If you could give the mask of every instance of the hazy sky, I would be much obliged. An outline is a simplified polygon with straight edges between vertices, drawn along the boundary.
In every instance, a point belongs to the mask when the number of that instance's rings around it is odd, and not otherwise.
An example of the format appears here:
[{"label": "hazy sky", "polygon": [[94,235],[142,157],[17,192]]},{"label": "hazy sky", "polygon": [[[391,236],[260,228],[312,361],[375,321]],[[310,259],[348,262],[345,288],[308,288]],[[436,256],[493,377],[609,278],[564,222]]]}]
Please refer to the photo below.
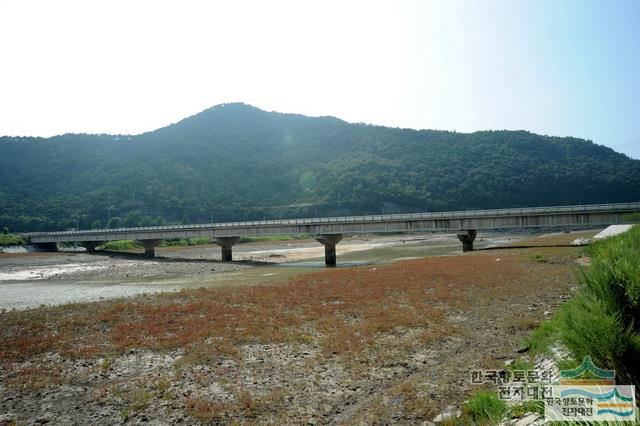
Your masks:
[{"label": "hazy sky", "polygon": [[0,0],[0,134],[46,136],[69,132],[110,133],[137,133],[161,127],[221,102],[241,101],[269,110],[316,115],[333,115],[346,120],[402,127],[471,131],[485,129],[526,129],[537,133],[588,138],[640,159],[640,1],[537,0],[473,1],[222,1],[57,1]]}]

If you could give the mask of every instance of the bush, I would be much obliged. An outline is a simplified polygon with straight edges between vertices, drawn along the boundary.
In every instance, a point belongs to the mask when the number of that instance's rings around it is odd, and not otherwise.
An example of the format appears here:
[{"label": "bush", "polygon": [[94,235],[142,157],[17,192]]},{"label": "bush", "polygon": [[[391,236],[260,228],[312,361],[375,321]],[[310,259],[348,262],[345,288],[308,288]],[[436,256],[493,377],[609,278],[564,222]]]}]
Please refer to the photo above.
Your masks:
[{"label": "bush", "polygon": [[115,241],[111,241],[105,242],[102,246],[102,250],[128,250],[136,248],[141,248],[142,246],[138,244],[131,240],[117,240]]},{"label": "bush", "polygon": [[198,245],[211,244],[212,242],[211,238],[205,237],[196,237],[188,239],[188,245]]},{"label": "bush", "polygon": [[466,405],[464,410],[466,415],[472,419],[474,424],[498,424],[507,410],[506,402],[502,400],[494,393],[485,391],[479,391],[472,397]]},{"label": "bush", "polygon": [[590,355],[600,368],[615,369],[619,380],[640,386],[640,365],[637,361],[640,357],[640,227],[634,226],[631,230],[621,235],[597,242],[588,249],[591,259],[591,266],[580,271],[581,292],[570,302],[565,305],[558,315],[561,325],[560,339],[578,360],[585,356]]},{"label": "bush", "polygon": [[625,222],[634,223],[640,223],[640,212],[635,212],[633,213],[628,214],[622,217]]},{"label": "bush", "polygon": [[191,246],[196,245],[211,244],[211,238],[205,237],[196,237],[192,238],[183,238],[167,239],[162,242],[161,246]]},{"label": "bush", "polygon": [[12,234],[6,234],[2,233],[1,235],[0,233],[0,246],[21,245],[26,243],[26,242],[21,236]]},{"label": "bush", "polygon": [[188,245],[188,239],[182,238],[176,238],[172,239],[167,239],[162,241],[161,246],[171,247],[176,246],[184,246]]}]

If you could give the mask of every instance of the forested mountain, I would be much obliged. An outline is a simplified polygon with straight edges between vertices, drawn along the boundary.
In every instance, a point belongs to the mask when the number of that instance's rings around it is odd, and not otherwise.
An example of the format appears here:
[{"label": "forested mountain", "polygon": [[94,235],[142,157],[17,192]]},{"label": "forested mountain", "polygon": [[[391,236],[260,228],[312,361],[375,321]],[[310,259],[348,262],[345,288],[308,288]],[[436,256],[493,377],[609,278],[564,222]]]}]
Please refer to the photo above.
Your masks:
[{"label": "forested mountain", "polygon": [[582,139],[541,136],[523,131],[484,131],[467,134],[453,132],[391,128],[360,124],[351,124],[332,117],[311,118],[299,115],[268,112],[243,104],[222,104],[164,128],[134,136],[70,134],[50,138],[0,137],[0,226],[15,231],[25,231],[106,227],[291,217],[510,207],[632,201],[640,201],[640,161]]}]

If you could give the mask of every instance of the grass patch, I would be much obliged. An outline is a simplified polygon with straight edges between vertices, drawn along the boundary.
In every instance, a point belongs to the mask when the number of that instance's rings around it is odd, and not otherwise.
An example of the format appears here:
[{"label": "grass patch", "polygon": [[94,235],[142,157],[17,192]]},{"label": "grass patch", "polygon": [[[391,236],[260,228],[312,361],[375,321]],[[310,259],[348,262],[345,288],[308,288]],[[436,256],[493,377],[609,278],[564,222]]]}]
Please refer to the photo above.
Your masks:
[{"label": "grass patch", "polygon": [[555,314],[549,319],[542,322],[534,331],[530,337],[525,340],[525,344],[529,347],[530,351],[533,355],[542,353],[546,353],[548,354],[551,347],[560,340],[561,329],[561,325],[558,314]]},{"label": "grass patch", "polygon": [[212,242],[211,238],[207,237],[194,237],[192,238],[182,238],[168,239],[164,240],[160,245],[162,247],[187,246],[211,244]]},{"label": "grass patch", "polygon": [[544,417],[544,401],[524,401],[509,408],[509,416],[512,418],[519,418],[523,417],[526,413],[536,413]]},{"label": "grass patch", "polygon": [[480,391],[475,394],[472,397],[464,407],[464,414],[472,420],[474,425],[494,425],[499,423],[503,416],[507,411],[507,404],[497,396],[494,392],[484,391]]},{"label": "grass patch", "polygon": [[542,254],[540,253],[537,253],[533,254],[528,258],[532,261],[538,263],[545,263],[549,262],[549,259]]},{"label": "grass patch", "polygon": [[572,300],[563,306],[559,316],[561,323],[561,340],[576,358],[581,359],[589,354],[600,368],[616,369],[619,380],[632,384],[640,385],[640,339],[640,226],[635,226],[626,233],[597,242],[588,248],[587,252],[591,257],[591,266],[580,271],[581,292]]},{"label": "grass patch", "polygon": [[547,352],[553,344],[560,342],[568,349],[575,360],[581,360],[586,356],[591,356],[595,364],[602,368],[616,370],[619,383],[640,385],[640,365],[637,361],[640,357],[640,226],[635,226],[626,233],[596,242],[585,250],[591,259],[591,266],[580,269],[577,274],[580,285],[580,291],[573,299],[563,305],[551,319],[542,323],[527,341],[533,353]]},{"label": "grass patch", "polygon": [[127,250],[141,248],[141,245],[131,240],[117,240],[115,241],[109,241],[104,243],[101,247],[104,250]]},{"label": "grass patch", "polygon": [[514,371],[529,371],[534,369],[534,365],[533,364],[530,360],[526,359],[519,359],[517,360],[507,367],[507,370]]},{"label": "grass patch", "polygon": [[[193,238],[180,238],[163,240],[159,247],[189,246],[209,244],[212,244],[211,238],[205,237],[195,237]],[[111,241],[105,242],[102,246],[102,250],[128,250],[142,248],[143,246],[132,240],[118,240],[116,241]]]},{"label": "grass patch", "polygon": [[633,213],[628,214],[624,216],[623,217],[623,221],[630,223],[640,223],[640,212],[635,212]]},{"label": "grass patch", "polygon": [[11,234],[0,234],[0,246],[8,246],[21,245],[26,244],[26,242],[23,237],[19,235]]}]

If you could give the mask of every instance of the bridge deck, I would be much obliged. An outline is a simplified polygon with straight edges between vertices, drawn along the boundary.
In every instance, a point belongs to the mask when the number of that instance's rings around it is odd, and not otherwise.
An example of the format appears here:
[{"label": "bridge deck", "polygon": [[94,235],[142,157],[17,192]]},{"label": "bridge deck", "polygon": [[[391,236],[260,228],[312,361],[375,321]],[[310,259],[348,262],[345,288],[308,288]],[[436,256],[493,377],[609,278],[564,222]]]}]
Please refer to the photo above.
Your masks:
[{"label": "bridge deck", "polygon": [[32,243],[46,243],[79,241],[142,240],[199,237],[255,236],[298,234],[327,234],[331,233],[350,234],[381,232],[430,232],[443,231],[562,227],[594,227],[622,223],[626,214],[640,211],[640,202],[608,204],[483,210],[376,215],[365,215],[336,217],[270,220],[163,226],[30,233],[24,234]]}]

